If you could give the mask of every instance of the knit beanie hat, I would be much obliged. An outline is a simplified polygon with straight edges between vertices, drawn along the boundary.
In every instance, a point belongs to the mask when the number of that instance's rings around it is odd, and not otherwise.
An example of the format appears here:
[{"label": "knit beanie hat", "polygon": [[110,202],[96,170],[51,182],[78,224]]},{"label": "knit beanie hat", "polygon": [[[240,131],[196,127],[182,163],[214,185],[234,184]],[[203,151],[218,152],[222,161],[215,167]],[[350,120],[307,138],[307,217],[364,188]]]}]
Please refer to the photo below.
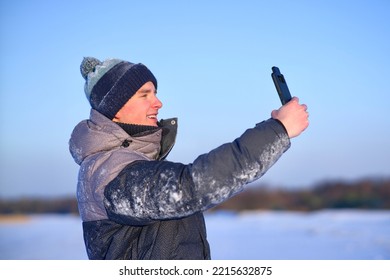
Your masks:
[{"label": "knit beanie hat", "polygon": [[84,89],[87,98],[93,108],[108,118],[112,120],[116,114],[123,106],[146,82],[151,81],[157,90],[157,80],[149,69],[144,65],[140,63],[136,64],[118,59],[108,59],[102,62],[95,58],[91,57],[85,57],[80,66],[80,70],[81,74],[86,81]]}]

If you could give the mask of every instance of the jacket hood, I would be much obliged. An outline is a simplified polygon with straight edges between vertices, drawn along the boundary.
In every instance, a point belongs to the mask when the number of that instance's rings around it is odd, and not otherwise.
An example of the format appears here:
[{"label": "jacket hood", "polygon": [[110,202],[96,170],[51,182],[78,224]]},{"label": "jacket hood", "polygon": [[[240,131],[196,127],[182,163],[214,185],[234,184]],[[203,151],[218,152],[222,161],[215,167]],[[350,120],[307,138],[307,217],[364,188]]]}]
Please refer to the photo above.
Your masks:
[{"label": "jacket hood", "polygon": [[[144,154],[151,159],[158,157],[161,150],[162,129],[149,135],[138,137],[132,137],[125,132],[120,126],[92,108],[89,120],[82,120],[74,129],[69,140],[69,149],[72,156],[76,163],[80,165],[85,158],[89,156],[97,153],[121,148],[124,143],[131,149]],[[176,136],[176,128],[174,131],[174,139]]]}]

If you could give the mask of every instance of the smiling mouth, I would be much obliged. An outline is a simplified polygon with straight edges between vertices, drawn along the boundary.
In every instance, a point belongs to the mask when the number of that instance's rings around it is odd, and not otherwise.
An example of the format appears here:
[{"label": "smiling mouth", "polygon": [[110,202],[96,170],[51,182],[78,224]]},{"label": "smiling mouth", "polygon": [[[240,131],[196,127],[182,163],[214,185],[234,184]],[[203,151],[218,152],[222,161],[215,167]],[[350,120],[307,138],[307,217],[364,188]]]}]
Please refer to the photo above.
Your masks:
[{"label": "smiling mouth", "polygon": [[157,114],[153,114],[151,115],[147,115],[147,118],[150,119],[157,120]]}]

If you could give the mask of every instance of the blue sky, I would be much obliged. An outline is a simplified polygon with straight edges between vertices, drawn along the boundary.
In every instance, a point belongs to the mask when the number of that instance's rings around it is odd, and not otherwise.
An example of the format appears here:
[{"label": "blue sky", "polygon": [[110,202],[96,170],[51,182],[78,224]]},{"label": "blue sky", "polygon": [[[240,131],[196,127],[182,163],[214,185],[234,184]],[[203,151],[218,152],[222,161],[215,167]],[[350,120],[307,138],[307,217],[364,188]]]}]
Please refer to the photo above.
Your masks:
[{"label": "blue sky", "polygon": [[361,1],[338,0],[324,1],[250,1],[246,0],[234,1],[156,1],[28,1],[17,0],[0,2],[0,132],[0,197],[17,196],[53,196],[75,194],[78,167],[68,153],[68,140],[74,126],[89,115],[89,105],[83,93],[84,82],[78,69],[83,56],[94,56],[102,60],[113,57],[143,63],[152,70],[159,82],[159,96],[164,104],[159,117],[166,118],[175,116],[179,118],[179,133],[176,145],[168,160],[186,163],[193,161],[197,156],[239,136],[244,130],[269,117],[272,110],[280,106],[270,75],[272,66],[278,66],[285,75],[291,92],[309,107],[311,125],[300,137],[292,140],[292,147],[260,181],[273,186],[298,187],[333,179],[356,180],[363,177],[389,177],[390,139],[389,90],[390,62],[390,2],[385,0]]}]

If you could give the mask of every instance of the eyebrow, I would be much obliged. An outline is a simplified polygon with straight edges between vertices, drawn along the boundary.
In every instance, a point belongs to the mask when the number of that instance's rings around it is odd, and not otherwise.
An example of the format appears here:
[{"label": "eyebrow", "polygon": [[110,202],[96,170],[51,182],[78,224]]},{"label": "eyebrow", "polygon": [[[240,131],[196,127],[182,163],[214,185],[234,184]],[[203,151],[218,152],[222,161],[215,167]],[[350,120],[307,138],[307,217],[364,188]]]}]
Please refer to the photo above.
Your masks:
[{"label": "eyebrow", "polygon": [[[143,90],[139,90],[138,93],[150,93],[154,91],[150,89],[141,89]],[[157,93],[157,90],[155,90],[154,93]]]}]

